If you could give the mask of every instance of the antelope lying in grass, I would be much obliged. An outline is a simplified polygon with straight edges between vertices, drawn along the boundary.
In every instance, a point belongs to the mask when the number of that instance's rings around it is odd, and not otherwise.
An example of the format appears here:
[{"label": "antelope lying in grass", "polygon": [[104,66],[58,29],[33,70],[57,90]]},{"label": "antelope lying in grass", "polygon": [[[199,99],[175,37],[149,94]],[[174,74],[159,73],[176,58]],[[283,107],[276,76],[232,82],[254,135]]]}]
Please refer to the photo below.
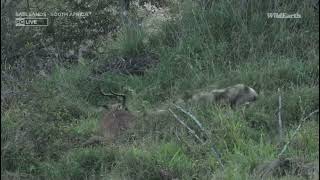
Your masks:
[{"label": "antelope lying in grass", "polygon": [[136,119],[136,116],[131,113],[128,109],[126,105],[126,95],[122,94],[115,93],[111,91],[111,94],[106,94],[101,90],[101,94],[105,96],[110,96],[121,97],[122,99],[122,104],[118,103],[111,105],[111,106],[110,110],[106,112],[101,120],[99,129],[103,135],[104,136],[94,136],[92,137],[83,144],[84,145],[98,144],[104,142],[109,143],[111,142],[124,131],[129,129],[133,127]]}]

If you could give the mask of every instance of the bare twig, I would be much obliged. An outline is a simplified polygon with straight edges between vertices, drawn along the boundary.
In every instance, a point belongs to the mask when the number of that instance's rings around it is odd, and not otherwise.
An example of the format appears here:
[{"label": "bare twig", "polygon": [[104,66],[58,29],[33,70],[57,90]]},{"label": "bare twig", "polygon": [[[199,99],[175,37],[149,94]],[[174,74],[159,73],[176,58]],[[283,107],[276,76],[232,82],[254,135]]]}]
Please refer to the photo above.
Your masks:
[{"label": "bare twig", "polygon": [[278,121],[279,137],[279,141],[282,142],[283,138],[282,122],[281,114],[282,104],[282,100],[281,95],[280,88],[278,88],[279,97],[278,100]]},{"label": "bare twig", "polygon": [[195,121],[195,122],[201,130],[205,133],[206,133],[202,125],[197,119],[194,115],[189,112],[185,110],[181,107],[175,104],[173,104],[174,106],[187,115],[194,121]]},{"label": "bare twig", "polygon": [[302,116],[300,117],[304,117],[306,114],[303,103],[302,104],[302,99],[300,95],[299,97],[299,103],[300,111],[302,112]]},{"label": "bare twig", "polygon": [[319,109],[318,109],[314,111],[309,114],[309,115],[302,119],[300,123],[296,129],[293,133],[289,140],[288,141],[284,146],[280,153],[279,153],[278,157],[280,157],[286,150],[288,146],[291,142],[294,136],[297,134],[301,127],[303,123],[313,115],[319,112]]},{"label": "bare twig", "polygon": [[217,149],[213,143],[211,148],[216,157],[216,158],[219,162],[219,164],[220,164],[223,169],[224,167],[224,165],[223,165],[220,153],[217,151]]},{"label": "bare twig", "polygon": [[[177,121],[183,125],[183,126],[187,128],[190,133],[195,136],[198,141],[202,143],[200,144],[205,144],[205,142],[201,139],[199,137],[195,132],[194,130],[193,130],[184,123],[169,107],[169,112],[171,112]],[[211,148],[215,156],[222,168],[224,168],[224,166],[222,162],[221,156],[214,144],[212,144]],[[197,124],[204,133],[205,131],[203,127],[199,121],[190,113],[186,111],[179,106],[175,105],[178,109],[190,116]]]},{"label": "bare twig", "polygon": [[196,134],[194,130],[193,130],[182,121],[169,107],[168,111],[169,110],[178,122],[184,126],[184,127],[188,129],[188,130],[197,140],[203,144],[205,144],[203,140]]}]

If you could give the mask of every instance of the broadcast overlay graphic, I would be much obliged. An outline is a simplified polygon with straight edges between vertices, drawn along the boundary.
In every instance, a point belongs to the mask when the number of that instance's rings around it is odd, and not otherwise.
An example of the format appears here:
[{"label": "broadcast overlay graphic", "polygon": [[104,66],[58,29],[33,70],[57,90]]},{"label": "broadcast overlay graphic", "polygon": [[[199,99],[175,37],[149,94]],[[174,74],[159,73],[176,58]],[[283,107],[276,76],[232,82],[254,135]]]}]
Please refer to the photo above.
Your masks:
[{"label": "broadcast overlay graphic", "polygon": [[86,17],[92,14],[90,13],[92,12],[56,12],[52,13],[38,12],[16,12],[16,16],[15,23],[16,26],[48,26],[49,20],[48,16],[49,17],[70,17],[74,16],[81,17]]},{"label": "broadcast overlay graphic", "polygon": [[48,18],[16,18],[16,26],[48,26]]}]

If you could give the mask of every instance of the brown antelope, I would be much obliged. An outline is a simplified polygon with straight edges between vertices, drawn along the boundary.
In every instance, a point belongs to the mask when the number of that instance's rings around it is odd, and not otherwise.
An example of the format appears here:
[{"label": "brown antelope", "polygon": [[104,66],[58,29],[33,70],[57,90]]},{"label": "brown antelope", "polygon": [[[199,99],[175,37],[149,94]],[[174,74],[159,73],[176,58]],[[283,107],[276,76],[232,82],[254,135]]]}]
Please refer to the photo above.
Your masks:
[{"label": "brown antelope", "polygon": [[92,137],[84,143],[84,145],[88,145],[93,144],[104,142],[111,142],[119,135],[126,130],[132,128],[134,125],[134,121],[135,123],[136,116],[129,112],[127,107],[126,104],[126,96],[122,94],[115,93],[111,91],[111,94],[106,94],[101,90],[101,94],[105,96],[114,96],[123,98],[121,104],[118,103],[111,105],[111,109],[104,114],[102,119],[101,120],[99,129],[101,132],[103,136],[94,136]]}]

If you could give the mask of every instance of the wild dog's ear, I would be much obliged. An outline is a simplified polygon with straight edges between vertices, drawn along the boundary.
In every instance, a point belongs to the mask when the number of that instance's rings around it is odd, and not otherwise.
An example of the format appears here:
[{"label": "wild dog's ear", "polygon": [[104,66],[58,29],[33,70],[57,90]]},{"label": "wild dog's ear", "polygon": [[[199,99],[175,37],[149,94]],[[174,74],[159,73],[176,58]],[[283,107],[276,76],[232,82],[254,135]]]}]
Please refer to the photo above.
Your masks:
[{"label": "wild dog's ear", "polygon": [[249,93],[251,91],[249,87],[248,86],[244,86],[244,91],[245,93]]},{"label": "wild dog's ear", "polygon": [[256,101],[258,99],[258,95],[256,91],[252,88],[248,87],[252,96],[252,101]]}]

